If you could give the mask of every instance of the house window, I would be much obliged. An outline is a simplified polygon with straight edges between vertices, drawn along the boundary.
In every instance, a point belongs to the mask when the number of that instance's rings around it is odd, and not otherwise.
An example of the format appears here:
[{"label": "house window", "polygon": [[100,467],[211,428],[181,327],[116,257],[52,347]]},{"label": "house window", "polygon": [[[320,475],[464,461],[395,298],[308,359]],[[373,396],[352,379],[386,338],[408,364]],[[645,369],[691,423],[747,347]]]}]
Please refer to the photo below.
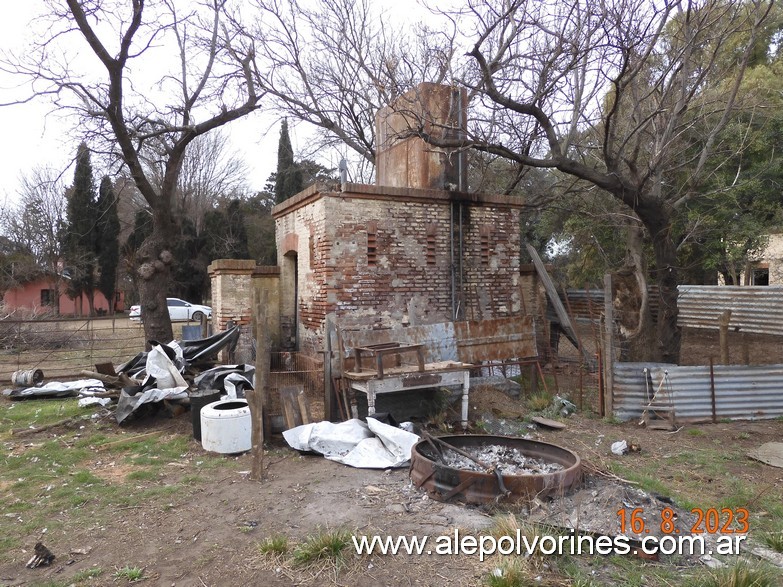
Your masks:
[{"label": "house window", "polygon": [[769,286],[769,269],[760,267],[752,269],[752,281],[751,285],[760,286]]},{"label": "house window", "polygon": [[41,306],[51,306],[55,305],[55,289],[41,289]]}]

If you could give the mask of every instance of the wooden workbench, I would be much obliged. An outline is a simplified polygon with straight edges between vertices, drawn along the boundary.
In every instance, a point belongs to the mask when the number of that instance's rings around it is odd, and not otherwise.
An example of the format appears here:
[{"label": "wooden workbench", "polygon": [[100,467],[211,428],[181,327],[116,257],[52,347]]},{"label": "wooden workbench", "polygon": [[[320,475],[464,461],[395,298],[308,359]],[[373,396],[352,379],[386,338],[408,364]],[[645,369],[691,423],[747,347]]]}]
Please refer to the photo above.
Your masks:
[{"label": "wooden workbench", "polygon": [[461,385],[462,389],[461,422],[463,429],[467,429],[468,419],[469,372],[473,365],[454,361],[443,361],[435,363],[419,363],[415,365],[405,365],[393,367],[370,369],[365,369],[345,372],[344,376],[353,390],[366,394],[368,403],[368,415],[375,414],[376,395],[408,390]]}]

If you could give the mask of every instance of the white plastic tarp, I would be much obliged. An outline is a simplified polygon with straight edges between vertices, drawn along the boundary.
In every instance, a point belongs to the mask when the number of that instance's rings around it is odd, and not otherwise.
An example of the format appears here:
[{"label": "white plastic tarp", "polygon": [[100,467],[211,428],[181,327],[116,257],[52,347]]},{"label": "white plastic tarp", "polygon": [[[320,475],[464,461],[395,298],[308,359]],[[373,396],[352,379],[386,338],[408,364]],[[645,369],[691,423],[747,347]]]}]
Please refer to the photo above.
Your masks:
[{"label": "white plastic tarp", "polygon": [[[119,424],[132,412],[145,403],[186,398],[188,385],[178,369],[160,345],[156,345],[148,352],[145,369],[147,374],[143,384],[146,388],[140,393],[132,396],[122,389],[115,414],[115,418]],[[175,360],[179,361],[182,356],[181,348],[173,341],[168,346],[174,349],[176,356]],[[146,387],[153,384],[155,387]]]},{"label": "white plastic tarp", "polygon": [[331,460],[357,468],[392,468],[404,466],[408,463],[413,445],[420,439],[417,435],[383,423],[373,418],[367,417],[367,424],[355,418],[335,425],[327,421],[299,426],[282,433],[288,445],[297,450],[318,452]]},{"label": "white plastic tarp", "polygon": [[105,392],[104,384],[100,380],[94,379],[84,379],[80,380],[64,382],[54,381],[38,386],[27,388],[11,395],[13,398],[24,397],[46,396],[59,394],[62,396],[82,394],[86,395],[97,392]]},{"label": "white plastic tarp", "polygon": [[[156,381],[156,389],[168,391],[178,387],[180,391],[187,389],[188,385],[177,368],[160,345],[156,345],[150,350],[146,359],[146,364],[145,369],[148,377],[154,377]],[[166,346],[173,349],[178,363],[182,363],[182,350],[176,342],[172,341]]]}]

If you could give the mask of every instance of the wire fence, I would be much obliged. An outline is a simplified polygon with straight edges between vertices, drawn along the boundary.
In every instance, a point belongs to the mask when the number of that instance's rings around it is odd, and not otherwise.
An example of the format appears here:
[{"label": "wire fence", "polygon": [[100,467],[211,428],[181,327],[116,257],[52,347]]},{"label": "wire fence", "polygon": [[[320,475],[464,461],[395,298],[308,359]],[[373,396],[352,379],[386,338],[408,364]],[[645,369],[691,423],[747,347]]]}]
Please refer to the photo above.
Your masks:
[{"label": "wire fence", "polygon": [[[115,367],[129,360],[145,348],[144,326],[125,317],[104,317],[87,319],[0,320],[0,385],[9,385],[15,372],[42,369],[46,381],[82,378],[81,371],[94,371],[97,364],[112,363]],[[536,325],[542,348],[539,363],[507,362],[485,364],[481,369],[483,375],[521,376],[531,378],[538,373],[538,390],[569,397],[580,409],[598,412],[599,406],[599,372],[563,337],[555,349],[550,346],[551,338],[546,324],[541,319]],[[314,418],[324,416],[323,357],[294,352],[279,352],[271,356],[270,407],[272,415],[280,415],[279,388],[296,385],[304,387]],[[597,326],[591,320],[575,320],[581,344],[592,354],[597,354],[599,346]],[[192,326],[188,323],[174,323],[175,338],[181,341],[184,327]],[[528,396],[531,386],[522,386]]]},{"label": "wire fence", "polygon": [[[145,350],[144,326],[125,317],[106,317],[102,318],[23,320],[0,320],[0,382],[9,384],[14,372],[41,369],[47,381],[79,378],[82,370],[95,371],[95,364],[108,363],[119,365]],[[174,323],[175,338],[182,340],[182,330],[188,323]]]}]

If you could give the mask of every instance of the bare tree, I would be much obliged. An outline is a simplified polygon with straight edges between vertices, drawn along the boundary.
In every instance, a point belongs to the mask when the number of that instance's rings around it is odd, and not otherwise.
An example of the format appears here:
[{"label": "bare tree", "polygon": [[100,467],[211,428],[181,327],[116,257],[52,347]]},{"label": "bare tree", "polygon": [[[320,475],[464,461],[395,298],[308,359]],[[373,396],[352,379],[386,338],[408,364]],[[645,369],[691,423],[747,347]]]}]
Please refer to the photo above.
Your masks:
[{"label": "bare tree", "polygon": [[371,167],[357,172],[365,177],[371,174],[376,155],[375,116],[379,109],[422,81],[441,82],[448,77],[452,54],[452,43],[447,34],[421,30],[407,35],[384,22],[384,15],[372,9],[370,0],[324,0],[317,3],[308,3],[295,0],[252,0],[259,13],[255,26],[247,30],[246,42],[254,47],[256,56],[253,73],[255,84],[272,97],[276,112],[293,120],[305,121],[319,130],[319,139],[311,145],[311,152],[299,154],[303,158],[311,158],[317,150],[330,147],[348,148]]},{"label": "bare tree", "polygon": [[[175,209],[180,216],[191,218],[197,231],[201,231],[204,214],[217,206],[220,199],[244,190],[248,166],[230,147],[227,135],[219,130],[207,134],[202,135],[192,142],[184,157],[175,196]],[[148,162],[150,176],[154,186],[162,185],[166,173],[160,156]],[[165,154],[165,145],[160,146]]]},{"label": "bare tree", "polygon": [[[700,2],[684,0],[631,0],[543,2],[477,2],[470,0],[464,11],[447,15],[463,28],[464,37],[475,39],[469,52],[470,65],[461,78],[474,94],[471,128],[464,138],[446,139],[425,133],[423,128],[412,130],[436,145],[458,149],[472,148],[512,161],[520,166],[555,170],[607,191],[637,215],[653,244],[654,272],[659,288],[659,311],[655,345],[657,359],[678,362],[681,332],[677,326],[678,240],[674,222],[719,164],[713,158],[720,153],[719,137],[735,110],[738,89],[761,36],[773,1],[707,0]],[[646,305],[646,274],[638,234],[630,240],[636,277]]]},{"label": "bare tree", "polygon": [[55,305],[59,299],[61,282],[60,276],[63,253],[63,230],[67,200],[65,187],[59,173],[51,168],[38,166],[34,168],[22,177],[19,193],[19,203],[14,207],[6,209],[0,218],[3,232],[17,247],[32,254],[39,269],[43,272],[55,277]]},{"label": "bare tree", "polygon": [[[4,69],[31,78],[36,96],[51,96],[59,107],[72,110],[95,149],[102,139],[105,151],[117,154],[127,167],[131,177],[153,213],[153,231],[138,252],[140,293],[146,338],[165,342],[173,338],[166,302],[172,259],[172,241],[177,235],[178,218],[175,198],[186,150],[196,138],[259,109],[260,97],[251,81],[251,55],[238,53],[231,43],[231,22],[224,19],[227,0],[208,0],[186,4],[185,12],[172,0],[150,3],[143,0],[46,0],[48,24],[41,32],[40,40],[27,55],[5,59]],[[164,173],[159,186],[154,183],[144,161],[152,158],[149,146],[154,146]],[[74,50],[73,42],[88,50],[88,58]],[[95,73],[94,64],[98,63],[101,73]]]}]

